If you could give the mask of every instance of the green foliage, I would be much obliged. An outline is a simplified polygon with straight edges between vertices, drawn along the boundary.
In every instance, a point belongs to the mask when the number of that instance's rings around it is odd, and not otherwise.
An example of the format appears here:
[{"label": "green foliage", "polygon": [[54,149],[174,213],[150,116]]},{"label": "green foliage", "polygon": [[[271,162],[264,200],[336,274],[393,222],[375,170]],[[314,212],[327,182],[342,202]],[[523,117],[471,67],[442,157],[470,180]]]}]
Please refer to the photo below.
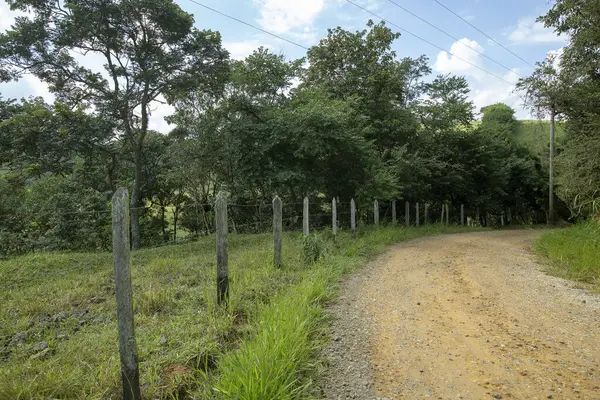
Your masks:
[{"label": "green foliage", "polygon": [[504,140],[509,142],[514,140],[513,138],[517,128],[517,122],[514,116],[514,110],[508,106],[502,103],[498,103],[482,108],[481,111],[483,115],[480,126],[481,131],[485,134],[492,135],[501,140]]},{"label": "green foliage", "polygon": [[553,54],[542,65],[548,70],[553,70],[556,78],[552,81],[558,83],[555,98],[558,104],[558,109],[566,119],[564,145],[562,152],[557,158],[558,188],[557,192],[570,208],[574,217],[585,217],[595,213],[594,205],[599,199],[600,188],[597,177],[597,162],[598,140],[600,133],[600,82],[598,78],[600,38],[597,27],[600,22],[600,4],[595,1],[582,2],[570,0],[557,0],[545,15],[538,19],[559,34],[569,35],[569,43],[561,52]]},{"label": "green foliage", "polygon": [[[228,54],[221,46],[220,34],[210,31],[199,31],[193,27],[194,19],[171,0],[125,0],[109,2],[103,1],[16,0],[11,2],[11,8],[27,11],[27,15],[18,19],[8,32],[0,34],[0,58],[3,62],[3,74],[16,79],[29,72],[47,83],[59,100],[71,107],[83,105],[96,107],[94,113],[110,121],[125,138],[134,163],[132,178],[131,204],[137,207],[142,205],[142,192],[144,180],[142,154],[151,108],[162,98],[170,102],[193,91],[200,93],[216,93],[223,90],[224,78],[229,71]],[[81,65],[73,55],[77,53],[102,57],[105,74],[91,70]],[[135,207],[132,211],[132,242],[135,249],[141,243],[138,213]],[[53,136],[57,130],[43,123],[34,124],[34,130],[50,130],[45,136]],[[51,152],[54,157],[61,153]]]},{"label": "green foliage", "polygon": [[536,242],[536,249],[550,260],[551,271],[560,276],[575,280],[594,284],[597,286],[600,282],[600,263],[598,263],[598,255],[600,251],[600,224],[596,221],[579,222],[575,226],[546,233]]},{"label": "green foliage", "polygon": [[[246,209],[232,209],[232,219],[242,232],[263,231],[273,194],[279,194],[291,217],[301,212],[297,206],[306,195],[312,202],[335,197],[347,205],[352,197],[360,204],[397,199],[430,204],[433,209],[446,202],[498,213],[510,207],[517,217],[544,212],[543,183],[544,156],[524,149],[514,140],[511,110],[505,105],[485,107],[482,124],[473,125],[474,111],[466,78],[448,75],[425,79],[431,73],[426,56],[398,59],[392,48],[399,36],[381,22],[354,33],[336,27],[307,53],[308,67],[303,67],[305,59],[291,60],[260,47],[244,60],[229,60],[217,33],[193,29],[193,19],[168,0],[126,0],[108,4],[91,1],[64,6],[73,7],[72,14],[61,12],[62,5],[53,0],[32,3],[28,0],[14,1],[15,8],[30,5],[33,11],[10,32],[0,36],[0,55],[10,73],[17,77],[32,63],[48,66],[33,72],[49,83],[61,102],[48,106],[40,100],[0,103],[0,160],[9,167],[7,183],[15,189],[8,202],[15,205],[37,195],[26,193],[26,188],[43,189],[44,197],[59,198],[63,189],[86,194],[69,200],[69,209],[87,213],[90,195],[106,200],[118,185],[131,188],[132,246],[158,244],[189,236],[198,237],[213,232],[214,211],[211,205],[219,188],[226,186],[233,204],[243,205]],[[57,225],[60,235],[48,235],[55,220],[48,220],[35,235],[28,223],[10,224],[0,220],[0,231],[7,239],[5,254],[36,248],[68,249],[101,248],[107,236],[104,224],[92,224],[93,235],[68,235]],[[177,127],[167,136],[147,130],[148,110],[161,95],[175,106],[176,113],[167,119]],[[80,67],[67,51],[88,48],[105,59],[109,48],[105,75],[98,75]],[[100,23],[88,24],[91,12],[120,25],[124,31],[112,32]],[[56,177],[74,186],[35,184]],[[40,29],[50,17],[62,23],[45,31]],[[62,43],[56,53],[44,52]],[[147,32],[138,31],[138,21]],[[149,14],[139,22],[136,17]]]},{"label": "green foliage", "polygon": [[320,234],[315,233],[311,233],[308,235],[304,235],[302,238],[302,247],[304,259],[307,263],[313,263],[317,261],[322,257],[324,250],[324,244]]}]

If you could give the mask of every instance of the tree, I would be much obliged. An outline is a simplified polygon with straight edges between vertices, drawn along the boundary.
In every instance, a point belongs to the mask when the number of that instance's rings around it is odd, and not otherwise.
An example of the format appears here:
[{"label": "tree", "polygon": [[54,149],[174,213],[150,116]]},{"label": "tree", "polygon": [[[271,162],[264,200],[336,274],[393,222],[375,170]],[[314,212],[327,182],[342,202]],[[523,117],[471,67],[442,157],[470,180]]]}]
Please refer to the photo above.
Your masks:
[{"label": "tree", "polygon": [[553,28],[556,33],[568,36],[569,44],[563,48],[559,63],[561,80],[565,82],[563,96],[565,100],[562,111],[566,121],[566,134],[563,152],[557,157],[558,179],[560,184],[559,193],[569,205],[573,216],[585,216],[598,213],[597,205],[600,194],[598,151],[600,140],[600,82],[600,22],[600,3],[593,1],[557,0],[547,13],[538,19],[548,28]]},{"label": "tree", "polygon": [[[223,82],[217,78],[228,70],[228,53],[222,49],[220,35],[211,31],[199,31],[193,27],[194,18],[171,0],[89,0],[81,1],[41,0],[10,0],[11,8],[30,12],[32,16],[18,17],[12,30],[0,35],[0,59],[6,67],[2,70],[12,78],[18,78],[25,73],[32,73],[48,84],[59,100],[71,105],[85,103],[93,105],[98,113],[115,121],[118,130],[125,138],[135,161],[133,189],[131,194],[132,236],[132,248],[139,248],[141,243],[138,216],[143,183],[142,149],[148,129],[149,116],[153,107],[164,99],[171,102],[191,91],[216,91]],[[104,63],[104,74],[84,67],[79,55],[100,57]]]},{"label": "tree", "polygon": [[481,108],[481,113],[483,114],[481,122],[481,129],[482,133],[496,137],[507,142],[512,142],[517,126],[516,118],[514,117],[515,111],[507,105],[502,103],[498,103]]},{"label": "tree", "polygon": [[558,61],[556,53],[550,53],[543,62],[536,63],[536,68],[530,77],[524,78],[520,78],[516,86],[515,90],[524,93],[524,104],[534,112],[541,118],[547,115],[550,119],[550,138],[549,161],[549,187],[548,220],[550,224],[554,223],[555,216],[554,203],[554,167],[555,125],[556,117],[564,110],[565,98],[565,94],[568,90],[568,86],[561,77],[556,67]]},{"label": "tree", "polygon": [[439,75],[432,81],[424,85],[427,98],[419,104],[418,111],[422,123],[430,132],[438,134],[457,127],[469,128],[474,119],[474,107],[473,102],[468,100],[468,95],[470,91],[466,78],[447,75]]},{"label": "tree", "polygon": [[405,105],[415,100],[418,90],[420,76],[428,70],[424,64],[425,59],[419,59],[412,63],[405,59],[402,63],[396,60],[396,54],[392,49],[393,42],[400,37],[400,33],[395,33],[383,23],[376,24],[369,20],[366,30],[350,32],[341,28],[329,29],[327,36],[309,50],[307,54],[309,65],[303,85],[323,87],[334,99],[355,100],[351,102],[357,113],[363,116],[358,126],[365,138],[374,142],[383,158],[394,146],[406,144],[414,135],[417,129],[417,122]]}]

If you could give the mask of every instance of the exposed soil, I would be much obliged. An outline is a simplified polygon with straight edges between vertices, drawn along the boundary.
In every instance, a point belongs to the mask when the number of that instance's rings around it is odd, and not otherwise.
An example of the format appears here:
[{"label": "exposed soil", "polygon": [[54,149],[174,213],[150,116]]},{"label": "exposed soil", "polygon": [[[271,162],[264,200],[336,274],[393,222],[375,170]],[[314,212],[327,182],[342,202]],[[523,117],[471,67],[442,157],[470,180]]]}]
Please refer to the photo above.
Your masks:
[{"label": "exposed soil", "polygon": [[344,283],[340,298],[331,310],[335,318],[331,344],[324,355],[330,363],[325,380],[325,396],[329,399],[547,399],[600,399],[600,297],[580,289],[572,282],[547,275],[529,248],[541,232],[528,230],[473,233],[432,237],[396,245],[365,269]]}]

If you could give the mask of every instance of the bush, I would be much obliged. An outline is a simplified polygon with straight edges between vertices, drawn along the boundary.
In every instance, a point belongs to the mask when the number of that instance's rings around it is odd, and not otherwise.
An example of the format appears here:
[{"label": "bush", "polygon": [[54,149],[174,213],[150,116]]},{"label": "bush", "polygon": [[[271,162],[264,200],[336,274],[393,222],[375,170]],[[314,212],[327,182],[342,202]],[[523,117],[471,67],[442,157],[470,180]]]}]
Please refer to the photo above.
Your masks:
[{"label": "bush", "polygon": [[303,236],[303,244],[302,242],[303,255],[306,262],[315,262],[319,260],[323,254],[324,250],[324,246],[323,239],[317,234],[313,233],[308,235]]}]

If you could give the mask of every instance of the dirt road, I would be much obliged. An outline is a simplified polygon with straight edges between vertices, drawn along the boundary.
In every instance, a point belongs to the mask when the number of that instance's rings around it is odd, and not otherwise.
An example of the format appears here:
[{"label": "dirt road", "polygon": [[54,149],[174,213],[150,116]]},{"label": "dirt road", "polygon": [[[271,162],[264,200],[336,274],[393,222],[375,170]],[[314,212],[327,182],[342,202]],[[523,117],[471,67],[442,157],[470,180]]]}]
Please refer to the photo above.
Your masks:
[{"label": "dirt road", "polygon": [[340,300],[331,308],[335,318],[332,343],[325,352],[329,363],[326,380],[325,396],[329,399],[548,399],[600,399],[600,297],[576,288],[571,282],[545,274],[529,248],[540,233],[535,231],[503,231],[440,236],[416,240],[396,246],[343,285]]}]

